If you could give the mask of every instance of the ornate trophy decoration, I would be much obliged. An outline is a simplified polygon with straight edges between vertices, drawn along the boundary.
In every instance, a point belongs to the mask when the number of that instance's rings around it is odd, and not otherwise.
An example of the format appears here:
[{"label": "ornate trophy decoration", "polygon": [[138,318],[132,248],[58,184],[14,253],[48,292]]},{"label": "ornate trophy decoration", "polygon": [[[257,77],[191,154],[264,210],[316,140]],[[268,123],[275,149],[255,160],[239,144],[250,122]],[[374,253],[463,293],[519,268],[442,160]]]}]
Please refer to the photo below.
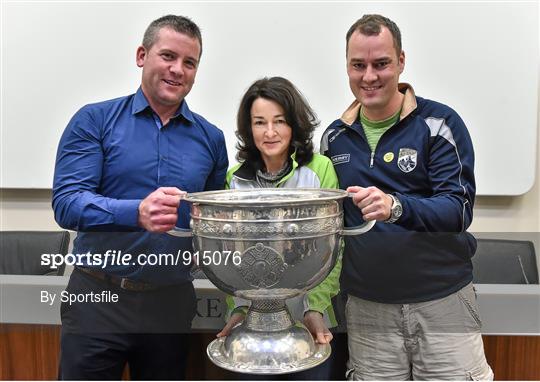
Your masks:
[{"label": "ornate trophy decoration", "polygon": [[[223,368],[237,372],[257,374],[281,374],[301,371],[318,365],[326,360],[330,354],[330,344],[316,344],[312,336],[303,324],[294,321],[285,304],[285,300],[302,294],[313,288],[325,279],[337,260],[342,236],[360,234],[369,230],[375,224],[371,221],[359,227],[344,230],[342,202],[349,194],[342,190],[310,189],[276,189],[231,190],[215,191],[188,194],[184,199],[192,203],[191,216],[191,230],[176,229],[169,234],[180,236],[193,235],[194,251],[222,254],[219,261],[198,264],[209,279],[223,292],[252,301],[244,322],[233,329],[229,336],[215,340],[207,347],[207,353],[212,362]],[[226,262],[227,254],[236,254],[234,261],[231,255]]]}]

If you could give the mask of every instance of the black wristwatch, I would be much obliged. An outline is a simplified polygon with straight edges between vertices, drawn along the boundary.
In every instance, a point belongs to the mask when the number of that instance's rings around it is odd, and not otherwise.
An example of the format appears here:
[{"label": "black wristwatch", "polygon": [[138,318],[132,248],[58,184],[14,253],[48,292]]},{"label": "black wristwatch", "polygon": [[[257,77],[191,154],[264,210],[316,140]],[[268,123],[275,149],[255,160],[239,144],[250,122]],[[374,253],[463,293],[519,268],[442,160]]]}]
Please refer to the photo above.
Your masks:
[{"label": "black wristwatch", "polygon": [[403,212],[403,208],[401,203],[398,198],[391,194],[387,194],[392,198],[393,202],[391,208],[391,210],[390,217],[384,222],[389,224],[394,223],[400,218]]}]

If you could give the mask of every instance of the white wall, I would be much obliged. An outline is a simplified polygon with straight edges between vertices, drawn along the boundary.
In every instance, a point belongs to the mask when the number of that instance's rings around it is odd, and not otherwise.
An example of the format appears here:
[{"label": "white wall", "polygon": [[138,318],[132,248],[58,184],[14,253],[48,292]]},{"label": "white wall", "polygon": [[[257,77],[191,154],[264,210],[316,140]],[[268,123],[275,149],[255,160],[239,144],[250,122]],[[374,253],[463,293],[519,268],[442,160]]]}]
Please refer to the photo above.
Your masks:
[{"label": "white wall", "polygon": [[134,54],[144,29],[151,20],[169,12],[190,15],[202,27],[204,51],[195,87],[188,97],[189,105],[224,130],[232,162],[234,155],[236,110],[242,94],[253,80],[266,75],[282,75],[292,80],[307,97],[319,116],[322,128],[339,116],[352,99],[347,83],[344,67],[345,33],[352,22],[364,13],[376,12],[386,14],[397,22],[402,30],[406,64],[401,80],[412,83],[418,94],[450,105],[457,110],[468,126],[475,143],[477,195],[519,195],[529,190],[534,182],[537,134],[537,107],[538,6],[536,2],[476,2],[450,1],[433,3],[423,2],[205,2],[61,2],[5,2],[2,18],[3,75],[2,84],[2,172],[0,182],[3,188],[50,188],[57,142],[70,117],[84,104],[133,93],[138,86],[141,70],[134,65]]},{"label": "white wall", "polygon": [[[483,196],[477,197],[475,208],[475,217],[470,230],[483,236],[493,235],[498,233],[511,239],[519,239],[523,237],[524,233],[535,232],[537,237],[540,230],[540,166],[538,166],[538,157],[536,153],[530,164],[534,170],[532,174],[535,178],[532,188],[525,195],[515,196]],[[0,230],[54,230],[59,229],[54,220],[50,204],[51,194],[50,190],[12,189],[0,189]],[[509,78],[497,79],[503,88],[505,81],[509,80],[513,81],[521,79],[519,74],[521,63],[501,53],[501,58],[485,57],[486,66],[494,59],[502,59],[512,70],[515,75]],[[505,126],[505,138],[510,139],[520,131]],[[500,114],[504,112],[504,108],[500,104],[492,105],[493,113]],[[540,136],[537,125],[535,131],[535,144],[540,147]],[[145,25],[138,25],[135,29],[131,26],[133,33],[140,34]],[[28,97],[30,106],[40,98],[33,94]],[[345,106],[340,103],[332,106],[336,114]],[[538,58],[536,54],[528,59],[534,61],[538,72]],[[540,107],[536,106],[535,117],[538,121]],[[470,70],[481,71],[483,68],[469,68]],[[517,166],[514,171],[518,173],[522,170]],[[538,83],[536,83],[537,90],[535,98],[537,104]],[[7,164],[2,162],[2,172]],[[537,242],[536,249],[538,254],[540,248]],[[38,74],[29,72],[29,77]],[[344,84],[335,84],[341,89]],[[412,57],[411,56],[408,65],[410,69]],[[2,95],[5,96],[2,81]],[[128,46],[127,50],[132,50],[133,46]],[[36,65],[41,61],[36,57]],[[416,40],[423,37],[416,35]],[[134,76],[138,78],[136,73],[130,73]],[[340,43],[341,35],[336,42]],[[235,150],[230,146],[229,151]],[[475,87],[474,83],[468,86]],[[500,47],[503,52],[505,47]],[[481,26],[482,20],[478,20]],[[208,51],[211,47],[205,47]],[[132,44],[136,44],[135,39]]]}]

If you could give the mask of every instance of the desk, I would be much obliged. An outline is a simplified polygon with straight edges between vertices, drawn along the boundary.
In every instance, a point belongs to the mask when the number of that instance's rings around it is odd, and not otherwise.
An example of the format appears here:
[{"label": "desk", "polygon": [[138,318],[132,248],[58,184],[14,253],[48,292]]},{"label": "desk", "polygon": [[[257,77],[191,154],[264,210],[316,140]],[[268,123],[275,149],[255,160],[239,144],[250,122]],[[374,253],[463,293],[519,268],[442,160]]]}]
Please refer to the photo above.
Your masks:
[{"label": "desk", "polygon": [[[58,299],[52,304],[41,302],[41,291],[60,294],[67,284],[69,276],[28,276],[0,275],[0,380],[11,379],[55,379],[57,374],[60,320]],[[480,312],[483,322],[484,342],[488,361],[494,370],[496,379],[509,380],[540,380],[540,369],[537,364],[540,357],[540,285],[498,285],[476,284]],[[213,339],[215,334],[223,325],[224,295],[207,280],[197,279],[194,283],[198,298],[198,311],[193,323],[194,330],[190,364],[189,379],[228,379],[232,375],[213,366],[204,356],[206,345]],[[337,335],[336,351],[340,353],[340,359],[346,360],[345,333]],[[343,375],[344,370],[336,370],[336,377]]]}]

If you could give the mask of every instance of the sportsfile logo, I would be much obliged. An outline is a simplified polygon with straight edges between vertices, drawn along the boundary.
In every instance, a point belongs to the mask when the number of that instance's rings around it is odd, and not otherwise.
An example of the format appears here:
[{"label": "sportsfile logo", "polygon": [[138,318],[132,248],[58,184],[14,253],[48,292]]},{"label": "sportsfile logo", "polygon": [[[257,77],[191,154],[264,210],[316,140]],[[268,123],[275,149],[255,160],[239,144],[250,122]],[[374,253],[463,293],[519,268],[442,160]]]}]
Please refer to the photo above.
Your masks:
[{"label": "sportsfile logo", "polygon": [[350,154],[340,154],[331,157],[332,163],[335,165],[346,163],[348,163],[350,160]]}]

